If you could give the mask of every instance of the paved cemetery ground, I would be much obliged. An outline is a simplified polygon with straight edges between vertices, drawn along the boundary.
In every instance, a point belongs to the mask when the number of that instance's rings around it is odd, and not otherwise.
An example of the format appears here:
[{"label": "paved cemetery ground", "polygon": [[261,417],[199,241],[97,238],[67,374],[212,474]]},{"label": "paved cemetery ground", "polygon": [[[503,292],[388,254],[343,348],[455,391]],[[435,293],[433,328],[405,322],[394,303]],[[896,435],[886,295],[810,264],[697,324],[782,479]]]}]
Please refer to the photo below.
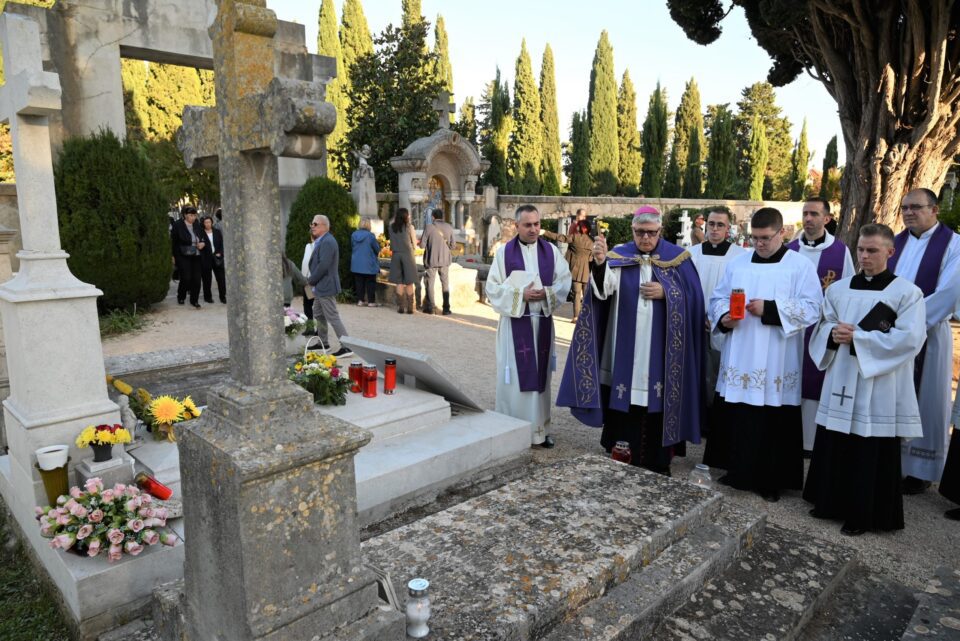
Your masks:
[{"label": "paved cemetery ground", "polygon": [[[921,589],[939,565],[960,566],[960,549],[955,544],[960,532],[960,524],[943,519],[943,511],[953,506],[932,489],[919,496],[907,496],[904,501],[906,529],[897,533],[867,534],[852,539],[839,534],[840,524],[815,520],[807,514],[809,507],[796,492],[787,492],[778,504],[769,504],[750,493],[719,486],[719,490],[736,503],[769,513],[771,523],[857,548],[864,562],[873,570],[890,575],[910,587]],[[494,348],[497,319],[491,307],[475,302],[467,308],[454,309],[454,316],[399,315],[392,307],[370,308],[341,304],[340,311],[348,331],[353,335],[430,354],[487,408],[494,409]],[[142,352],[177,346],[198,345],[226,341],[226,315],[230,308],[220,303],[205,305],[199,310],[177,305],[172,294],[152,312],[152,323],[143,332],[105,340],[103,348],[106,355]],[[552,450],[535,449],[533,465],[540,465],[590,452],[599,453],[599,431],[584,426],[573,419],[565,408],[554,409],[552,431],[557,437],[557,447]],[[559,368],[563,366],[573,327],[569,320],[572,312],[569,302],[559,311],[557,327]],[[675,459],[672,474],[683,479],[702,457],[703,446],[691,446],[686,458]],[[556,397],[559,376],[554,376],[552,396]]]}]

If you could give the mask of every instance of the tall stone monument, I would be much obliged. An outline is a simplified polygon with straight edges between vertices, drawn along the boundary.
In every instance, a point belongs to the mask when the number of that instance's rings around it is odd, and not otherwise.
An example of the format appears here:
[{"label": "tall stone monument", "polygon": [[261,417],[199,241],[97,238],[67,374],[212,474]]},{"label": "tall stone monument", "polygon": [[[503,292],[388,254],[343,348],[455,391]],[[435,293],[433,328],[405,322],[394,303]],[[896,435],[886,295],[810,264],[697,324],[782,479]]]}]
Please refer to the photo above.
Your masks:
[{"label": "tall stone monument", "polygon": [[368,433],[314,411],[311,395],[285,379],[282,321],[275,312],[281,305],[278,157],[319,158],[337,117],[333,106],[323,101],[322,87],[313,83],[274,77],[271,41],[278,21],[262,0],[219,0],[216,20],[210,30],[213,43],[217,109],[186,108],[179,142],[188,166],[213,157],[219,161],[225,220],[224,229],[231,305],[228,325],[231,367],[229,380],[210,392],[208,406],[197,426],[184,433],[179,446],[187,546],[185,566],[185,611],[189,639],[228,639],[232,641],[326,639],[404,639],[403,617],[397,612],[379,610],[374,574],[362,566],[356,515],[353,455],[371,438]]},{"label": "tall stone monument", "polygon": [[351,185],[351,194],[360,216],[376,218],[378,213],[377,209],[375,176],[373,167],[367,162],[372,152],[369,145],[364,144],[360,149],[352,152],[357,159],[357,167],[353,170]]}]

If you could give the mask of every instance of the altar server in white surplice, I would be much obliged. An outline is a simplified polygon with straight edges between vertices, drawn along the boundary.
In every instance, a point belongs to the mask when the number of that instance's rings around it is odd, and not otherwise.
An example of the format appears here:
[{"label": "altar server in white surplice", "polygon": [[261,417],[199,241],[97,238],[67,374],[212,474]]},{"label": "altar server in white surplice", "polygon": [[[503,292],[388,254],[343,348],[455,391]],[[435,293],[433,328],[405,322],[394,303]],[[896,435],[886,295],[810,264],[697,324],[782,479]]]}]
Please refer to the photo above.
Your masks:
[{"label": "altar server in white surplice", "polygon": [[[727,236],[732,224],[732,214],[726,206],[715,206],[706,209],[706,238],[704,242],[689,247],[688,251],[697,270],[705,300],[705,309],[709,309],[710,297],[724,272],[729,261],[747,250],[729,241]],[[705,345],[706,360],[704,370],[707,395],[707,405],[712,406],[720,360],[720,350],[711,348],[709,338],[710,328],[707,322],[707,340]]]},{"label": "altar server in white surplice", "polygon": [[[788,248],[799,253],[809,259],[816,269],[824,292],[834,282],[854,275],[855,271],[850,252],[846,246],[825,230],[825,226],[830,209],[829,201],[819,197],[812,197],[803,204],[803,231],[798,237],[788,244]],[[806,330],[803,346],[804,363],[801,386],[804,452],[807,457],[812,452],[816,430],[816,416],[823,380],[823,375],[810,358],[807,350],[813,326]]]},{"label": "altar server in white surplice", "polygon": [[927,341],[916,360],[914,373],[923,428],[923,437],[903,444],[902,470],[905,476],[903,494],[921,493],[933,482],[939,481],[944,468],[949,438],[953,346],[949,322],[960,297],[960,236],[938,221],[939,212],[936,195],[928,189],[917,189],[908,193],[902,201],[901,210],[906,229],[895,237],[895,252],[888,265],[892,272],[918,286],[925,295]]},{"label": "altar server in white surplice", "polygon": [[[741,489],[755,491],[768,501],[778,501],[782,489],[801,489],[803,482],[801,399],[801,347],[805,328],[819,319],[823,297],[817,273],[809,260],[787,249],[782,242],[782,215],[774,208],[761,208],[751,216],[751,229],[755,250],[732,259],[711,298],[710,318],[713,331],[727,334],[721,350],[721,363],[715,404],[723,419],[709,435],[704,460],[709,465],[728,469],[728,474],[719,482]],[[747,302],[745,318],[741,320],[730,318],[730,296],[733,289],[743,290]]]},{"label": "altar server in white surplice", "polygon": [[816,419],[817,434],[803,498],[815,505],[810,514],[818,518],[843,520],[842,533],[851,537],[869,530],[894,531],[904,527],[900,464],[901,439],[912,439],[923,435],[913,379],[914,360],[926,339],[924,298],[921,290],[908,280],[895,276],[887,268],[887,261],[894,252],[894,233],[885,225],[868,224],[862,227],[856,249],[862,273],[835,283],[826,291],[823,314],[810,339],[809,353],[817,367],[826,372]]},{"label": "altar server in white surplice", "polygon": [[488,275],[485,288],[487,299],[500,316],[497,332],[496,349],[497,386],[495,411],[532,422],[531,444],[548,448],[554,446],[554,440],[547,432],[550,416],[550,382],[556,363],[554,340],[553,315],[559,305],[564,303],[571,286],[571,274],[567,263],[554,245],[540,238],[540,213],[532,205],[523,205],[516,210],[517,236],[498,249]]}]

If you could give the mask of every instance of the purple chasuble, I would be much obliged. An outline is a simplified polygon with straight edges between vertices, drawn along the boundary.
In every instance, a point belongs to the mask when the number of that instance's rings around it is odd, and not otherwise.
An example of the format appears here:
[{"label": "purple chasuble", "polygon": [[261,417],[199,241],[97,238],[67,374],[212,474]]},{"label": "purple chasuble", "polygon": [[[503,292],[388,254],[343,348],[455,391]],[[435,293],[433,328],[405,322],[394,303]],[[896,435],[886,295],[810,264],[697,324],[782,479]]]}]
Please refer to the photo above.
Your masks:
[{"label": "purple chasuble", "polygon": [[[935,292],[943,259],[953,235],[952,231],[945,225],[941,223],[937,229],[930,238],[925,249],[913,283],[922,290],[925,298]],[[909,230],[904,230],[895,237],[895,252],[888,262],[888,268],[893,274],[908,240]],[[914,370],[914,378],[915,388],[919,394],[925,357],[926,341],[915,359]]]},{"label": "purple chasuble", "polygon": [[[801,393],[802,398],[810,400],[819,400],[825,376],[825,372],[818,369],[809,354],[809,342],[816,324],[806,327],[804,336],[802,380]],[[835,238],[833,244],[821,251],[817,267],[817,273],[823,290],[842,276],[845,254],[848,248]],[[790,242],[787,246],[790,250],[800,252],[800,242],[798,238]]]},{"label": "purple chasuble", "polygon": [[[521,318],[511,318],[511,326],[520,392],[536,391],[541,393],[545,391],[553,336],[553,324],[551,316],[542,316],[539,325],[535,344],[528,303]],[[537,257],[540,280],[544,287],[552,286],[555,266],[551,245],[539,237],[537,243]],[[504,261],[507,278],[513,271],[526,269],[520,244],[519,236],[505,246]],[[533,353],[537,358],[530,358]]]}]

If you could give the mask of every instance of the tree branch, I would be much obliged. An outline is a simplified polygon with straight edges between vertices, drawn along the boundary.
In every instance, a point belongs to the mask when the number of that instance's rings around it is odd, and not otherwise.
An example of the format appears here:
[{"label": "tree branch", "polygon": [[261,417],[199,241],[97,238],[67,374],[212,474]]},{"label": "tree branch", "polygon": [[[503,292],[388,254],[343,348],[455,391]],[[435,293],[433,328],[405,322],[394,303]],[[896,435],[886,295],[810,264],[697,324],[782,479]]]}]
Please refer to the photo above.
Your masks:
[{"label": "tree branch", "polygon": [[[940,97],[944,74],[944,58],[946,54],[947,41],[948,19],[950,12],[949,6],[945,7],[943,2],[935,1],[930,3],[931,14],[929,48],[932,53],[929,64],[928,75],[929,79],[927,89],[924,95],[926,106],[926,112],[923,122],[912,132],[911,143],[916,145],[930,132],[940,116]],[[940,11],[945,10],[945,17]]]}]

